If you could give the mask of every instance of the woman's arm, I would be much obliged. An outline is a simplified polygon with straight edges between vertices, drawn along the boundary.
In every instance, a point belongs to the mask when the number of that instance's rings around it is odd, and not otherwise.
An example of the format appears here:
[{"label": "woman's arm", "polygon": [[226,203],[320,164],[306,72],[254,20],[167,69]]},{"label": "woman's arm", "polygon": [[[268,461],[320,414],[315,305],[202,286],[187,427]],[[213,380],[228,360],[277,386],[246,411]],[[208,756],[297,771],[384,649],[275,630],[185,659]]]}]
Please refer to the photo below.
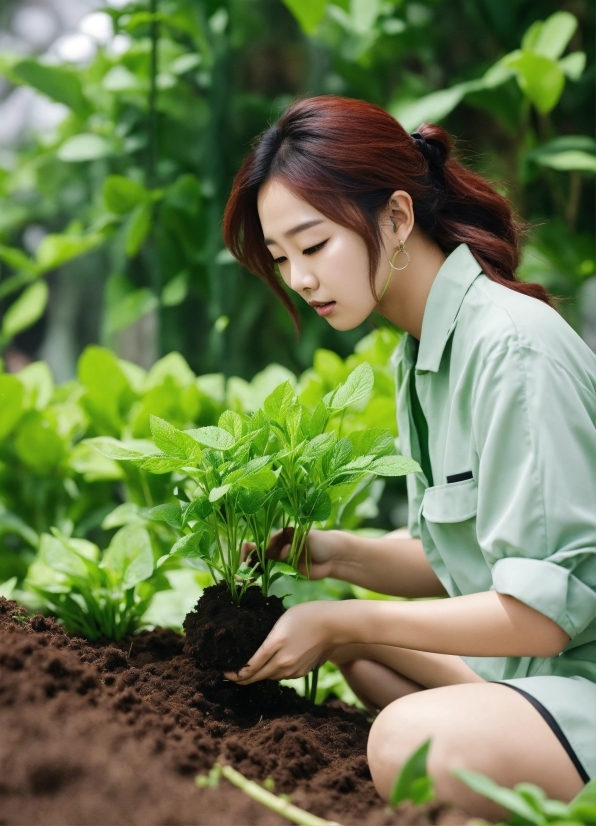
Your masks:
[{"label": "woman's arm", "polygon": [[330,652],[339,646],[355,643],[378,644],[438,653],[466,656],[507,657],[552,657],[559,653],[569,641],[569,637],[554,621],[513,597],[491,591],[443,600],[412,602],[385,602],[361,600],[303,603],[290,608],[279,620],[266,640],[239,675],[227,675],[244,685],[264,679],[280,679],[302,676],[326,659]]},{"label": "woman's arm", "polygon": [[[377,538],[367,538],[339,530],[322,531],[311,530],[308,541],[311,564],[309,573],[312,580],[330,576],[380,593],[411,598],[445,596],[446,592],[427,559],[420,539],[404,538],[400,531]],[[281,533],[274,537],[269,552],[271,556],[283,558],[287,554],[288,538],[283,539]],[[306,574],[305,567],[302,561],[300,568]]]}]

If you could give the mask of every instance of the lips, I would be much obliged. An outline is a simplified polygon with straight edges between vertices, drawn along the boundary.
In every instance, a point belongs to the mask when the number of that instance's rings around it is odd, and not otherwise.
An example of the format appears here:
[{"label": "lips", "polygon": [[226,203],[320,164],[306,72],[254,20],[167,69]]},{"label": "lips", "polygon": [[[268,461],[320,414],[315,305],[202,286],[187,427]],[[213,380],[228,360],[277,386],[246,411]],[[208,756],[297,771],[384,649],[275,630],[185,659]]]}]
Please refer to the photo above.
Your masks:
[{"label": "lips", "polygon": [[308,303],[316,310],[318,315],[323,316],[329,315],[334,309],[336,305],[336,301],[324,302],[319,302],[313,301]]}]

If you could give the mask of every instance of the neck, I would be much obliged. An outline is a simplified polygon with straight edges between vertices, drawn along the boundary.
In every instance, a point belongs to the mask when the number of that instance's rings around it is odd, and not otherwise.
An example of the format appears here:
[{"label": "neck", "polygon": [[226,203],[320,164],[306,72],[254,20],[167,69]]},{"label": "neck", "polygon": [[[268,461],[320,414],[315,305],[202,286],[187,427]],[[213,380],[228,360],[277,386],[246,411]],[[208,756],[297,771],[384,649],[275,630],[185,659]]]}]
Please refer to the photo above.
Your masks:
[{"label": "neck", "polygon": [[[438,272],[447,257],[437,244],[421,233],[413,230],[405,243],[410,256],[410,263],[404,270],[392,271],[392,276],[382,299],[377,306],[376,310],[393,324],[420,340],[424,313],[431,287]],[[401,266],[400,258],[405,256],[397,256],[396,265]]]}]

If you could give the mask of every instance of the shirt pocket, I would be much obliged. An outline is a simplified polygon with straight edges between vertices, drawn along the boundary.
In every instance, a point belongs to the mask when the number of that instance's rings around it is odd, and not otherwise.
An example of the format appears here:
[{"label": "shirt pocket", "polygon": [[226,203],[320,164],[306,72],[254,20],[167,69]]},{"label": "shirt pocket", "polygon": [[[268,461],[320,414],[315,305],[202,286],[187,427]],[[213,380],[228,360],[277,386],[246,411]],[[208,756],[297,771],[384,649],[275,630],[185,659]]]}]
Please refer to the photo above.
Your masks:
[{"label": "shirt pocket", "polygon": [[[432,487],[426,489],[421,508],[421,520],[424,524],[424,532],[427,540],[434,546],[452,580],[461,594],[474,593],[490,590],[492,583],[492,575],[478,543],[476,527],[476,518],[478,503],[478,487],[475,479],[468,479],[460,482],[444,484]],[[432,564],[432,551],[429,555]]]}]

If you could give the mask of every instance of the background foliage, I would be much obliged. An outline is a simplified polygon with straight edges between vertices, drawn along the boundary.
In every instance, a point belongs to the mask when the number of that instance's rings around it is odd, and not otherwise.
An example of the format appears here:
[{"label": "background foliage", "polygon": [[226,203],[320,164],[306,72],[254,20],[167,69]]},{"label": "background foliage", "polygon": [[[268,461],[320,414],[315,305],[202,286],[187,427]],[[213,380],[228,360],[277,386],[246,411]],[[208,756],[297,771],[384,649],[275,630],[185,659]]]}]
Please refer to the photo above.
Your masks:
[{"label": "background foliage", "polygon": [[[223,247],[219,224],[233,177],[252,139],[297,95],[335,93],[365,98],[388,108],[410,131],[426,120],[441,122],[460,140],[466,162],[493,180],[534,228],[527,242],[521,276],[540,280],[566,299],[561,308],[573,325],[590,336],[589,318],[582,321],[579,297],[590,298],[586,282],[594,274],[594,44],[593,15],[588,0],[563,2],[432,0],[133,0],[113,2],[105,9],[112,32],[86,64],[76,64],[5,51],[0,56],[0,72],[11,84],[28,86],[63,108],[63,120],[52,130],[32,135],[4,159],[0,174],[0,343],[9,365],[15,350],[34,358],[46,353],[58,378],[71,377],[83,346],[97,342],[146,367],[173,349],[183,354],[196,374],[217,372],[249,378],[273,360],[299,373],[310,365],[316,348],[325,347],[345,357],[370,326],[339,334],[303,306],[303,335],[297,343],[290,322],[260,282],[240,270]],[[5,7],[5,22],[16,5]]]}]

